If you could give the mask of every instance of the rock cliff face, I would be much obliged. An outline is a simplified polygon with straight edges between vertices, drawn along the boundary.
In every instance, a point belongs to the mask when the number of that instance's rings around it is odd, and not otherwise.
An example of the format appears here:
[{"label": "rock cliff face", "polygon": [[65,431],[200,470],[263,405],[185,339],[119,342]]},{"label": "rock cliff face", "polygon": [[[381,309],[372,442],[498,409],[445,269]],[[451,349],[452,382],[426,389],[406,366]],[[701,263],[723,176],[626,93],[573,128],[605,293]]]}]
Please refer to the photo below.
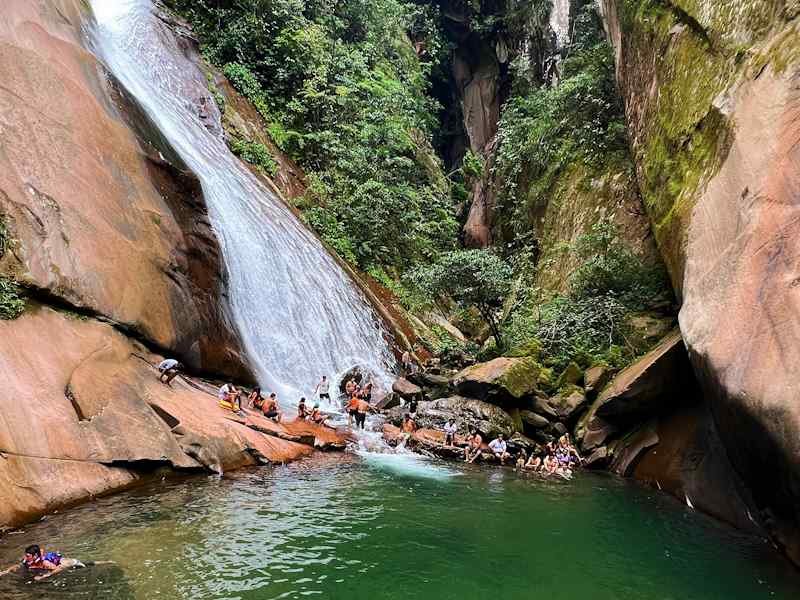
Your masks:
[{"label": "rock cliff face", "polygon": [[4,5],[0,31],[0,63],[6,76],[0,95],[0,127],[4,135],[0,163],[0,213],[12,241],[0,264],[3,273],[10,274],[38,296],[107,319],[151,345],[179,356],[189,367],[249,379],[237,339],[223,312],[224,271],[217,242],[208,222],[198,182],[182,165],[162,158],[170,155],[143,137],[148,131],[144,118],[107,77],[95,58],[80,46],[81,2],[65,0],[46,4],[12,0]]},{"label": "rock cliff face", "polygon": [[615,46],[618,78],[623,95],[639,183],[658,243],[683,304],[680,316],[681,329],[725,448],[737,472],[750,488],[760,521],[795,562],[800,562],[800,411],[797,400],[800,357],[797,286],[799,265],[797,183],[800,96],[797,83],[800,72],[800,7],[796,2],[749,0],[703,0],[633,1],[603,0],[608,30]]},{"label": "rock cliff face", "polygon": [[178,358],[197,373],[244,381],[251,379],[236,333],[225,315],[225,273],[218,243],[209,223],[199,182],[177,158],[141,110],[82,45],[81,28],[87,17],[82,0],[4,1],[0,23],[0,67],[5,75],[0,91],[0,236],[0,277],[17,280],[28,297],[27,309],[18,319],[0,322],[0,372],[3,376],[3,392],[0,396],[0,528],[16,525],[52,509],[134,484],[157,469],[222,471],[253,464],[282,462],[310,454],[315,446],[342,447],[342,437],[312,426],[263,428],[218,407],[214,389],[200,380],[184,378],[169,388],[159,383],[153,366],[166,354]]}]

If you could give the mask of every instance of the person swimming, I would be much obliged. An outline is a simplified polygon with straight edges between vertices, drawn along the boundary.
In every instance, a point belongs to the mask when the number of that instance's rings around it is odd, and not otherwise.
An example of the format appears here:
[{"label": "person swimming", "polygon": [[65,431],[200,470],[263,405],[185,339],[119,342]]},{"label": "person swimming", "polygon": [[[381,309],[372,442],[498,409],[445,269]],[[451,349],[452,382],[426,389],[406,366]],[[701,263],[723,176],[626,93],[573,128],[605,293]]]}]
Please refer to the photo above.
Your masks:
[{"label": "person swimming", "polygon": [[[0,572],[0,577],[23,569],[31,573],[39,573],[33,579],[37,581],[50,577],[68,569],[75,568],[82,568],[88,565],[76,559],[64,557],[60,552],[52,551],[45,553],[39,545],[34,544],[29,546],[25,549],[22,561]],[[86,563],[91,565],[104,564],[110,564],[108,560],[103,562]]]}]

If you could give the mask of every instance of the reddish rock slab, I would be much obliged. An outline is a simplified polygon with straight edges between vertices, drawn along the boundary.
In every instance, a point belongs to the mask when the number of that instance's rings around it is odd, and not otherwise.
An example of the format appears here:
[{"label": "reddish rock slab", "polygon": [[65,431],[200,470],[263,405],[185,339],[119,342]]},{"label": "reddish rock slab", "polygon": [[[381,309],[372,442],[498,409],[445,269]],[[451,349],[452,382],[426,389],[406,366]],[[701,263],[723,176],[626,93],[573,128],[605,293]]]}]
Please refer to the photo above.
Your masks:
[{"label": "reddish rock slab", "polygon": [[199,183],[180,165],[169,163],[135,134],[130,125],[142,118],[110,82],[97,60],[83,48],[84,3],[79,0],[54,0],[50,2],[4,0],[0,25],[0,70],[5,78],[0,91],[0,127],[3,139],[0,155],[0,209],[13,242],[0,263],[0,273],[10,273],[30,286],[88,312],[101,314],[134,330],[162,348],[167,348],[192,367],[243,377],[248,375],[236,336],[221,311],[224,279],[219,247],[207,218]]},{"label": "reddish rock slab", "polygon": [[105,323],[67,315],[39,306],[13,321],[0,321],[0,371],[4,376],[4,394],[0,395],[0,526],[15,525],[56,508],[134,484],[142,473],[158,468],[222,472],[247,465],[284,462],[312,454],[313,447],[271,436],[265,436],[237,421],[230,412],[220,408],[215,394],[193,381],[178,376],[169,387],[160,383],[154,365],[161,360]]}]

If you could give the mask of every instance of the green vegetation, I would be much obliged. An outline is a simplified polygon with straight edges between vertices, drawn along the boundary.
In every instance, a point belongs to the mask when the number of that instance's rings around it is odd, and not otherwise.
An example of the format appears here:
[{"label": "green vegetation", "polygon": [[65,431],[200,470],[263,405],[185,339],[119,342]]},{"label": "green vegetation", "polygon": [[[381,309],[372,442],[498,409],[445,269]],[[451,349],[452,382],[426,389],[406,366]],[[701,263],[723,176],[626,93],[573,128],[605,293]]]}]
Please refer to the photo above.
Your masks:
[{"label": "green vegetation", "polygon": [[257,141],[233,138],[229,143],[232,152],[243,160],[255,166],[269,176],[274,176],[278,170],[278,164],[274,159],[265,145]]},{"label": "green vegetation", "polygon": [[[5,320],[11,320],[21,315],[25,308],[25,301],[21,294],[21,290],[18,284],[13,280],[0,275],[0,319]],[[2,214],[0,214],[0,260],[4,255],[10,241],[8,235],[8,231]]]},{"label": "green vegetation", "polygon": [[497,313],[511,287],[512,268],[497,255],[487,250],[462,250],[447,253],[431,266],[419,268],[409,274],[409,279],[414,287],[430,297],[453,300],[460,308],[475,307],[489,326],[499,347],[503,348],[503,340],[500,329]]},{"label": "green vegetation", "polygon": [[[354,0],[333,3],[311,0],[169,0],[169,4],[192,22],[208,59],[221,67],[235,88],[252,102],[267,122],[273,142],[301,165],[311,182],[307,195],[298,202],[307,222],[344,258],[365,270],[379,270],[395,280],[412,267],[434,260],[441,252],[454,249],[458,230],[450,187],[430,146],[439,108],[427,93],[430,73],[440,68],[447,49],[440,34],[437,8],[396,0]],[[232,148],[245,159],[269,171],[272,166],[254,143],[240,140]]]},{"label": "green vegetation", "polygon": [[662,266],[648,264],[631,252],[621,240],[615,226],[607,221],[600,221],[570,249],[583,263],[571,274],[568,295],[545,298],[533,291],[519,303],[504,326],[504,333],[513,354],[523,355],[533,339],[539,342],[531,346],[542,355],[545,363],[560,372],[573,361],[584,368],[600,362],[621,368],[643,350],[631,342],[629,317],[636,312],[671,304],[671,292]]},{"label": "green vegetation", "polygon": [[586,5],[575,24],[575,42],[568,57],[563,61],[561,82],[557,85],[537,87],[512,96],[506,104],[499,126],[499,148],[495,169],[495,180],[504,182],[498,192],[498,218],[509,225],[513,237],[525,236],[531,227],[533,213],[548,202],[559,177],[569,165],[580,162],[599,172],[607,165],[624,159],[628,156],[622,106],[615,88],[613,55],[604,38],[596,11],[592,5]]}]

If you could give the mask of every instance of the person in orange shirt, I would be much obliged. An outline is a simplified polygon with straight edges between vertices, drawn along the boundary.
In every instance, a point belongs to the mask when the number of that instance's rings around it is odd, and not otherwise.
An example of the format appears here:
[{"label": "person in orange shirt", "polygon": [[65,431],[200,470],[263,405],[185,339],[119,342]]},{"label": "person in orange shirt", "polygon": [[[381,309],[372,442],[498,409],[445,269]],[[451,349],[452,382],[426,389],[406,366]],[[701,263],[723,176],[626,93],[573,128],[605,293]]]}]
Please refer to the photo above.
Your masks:
[{"label": "person in orange shirt", "polygon": [[357,428],[364,429],[366,417],[368,412],[374,412],[374,410],[367,401],[363,399],[357,398],[356,410],[355,419]]},{"label": "person in orange shirt", "polygon": [[358,412],[358,407],[359,399],[357,396],[353,395],[350,400],[346,407],[346,411],[348,415],[348,425],[352,426],[353,420],[356,416]]}]

